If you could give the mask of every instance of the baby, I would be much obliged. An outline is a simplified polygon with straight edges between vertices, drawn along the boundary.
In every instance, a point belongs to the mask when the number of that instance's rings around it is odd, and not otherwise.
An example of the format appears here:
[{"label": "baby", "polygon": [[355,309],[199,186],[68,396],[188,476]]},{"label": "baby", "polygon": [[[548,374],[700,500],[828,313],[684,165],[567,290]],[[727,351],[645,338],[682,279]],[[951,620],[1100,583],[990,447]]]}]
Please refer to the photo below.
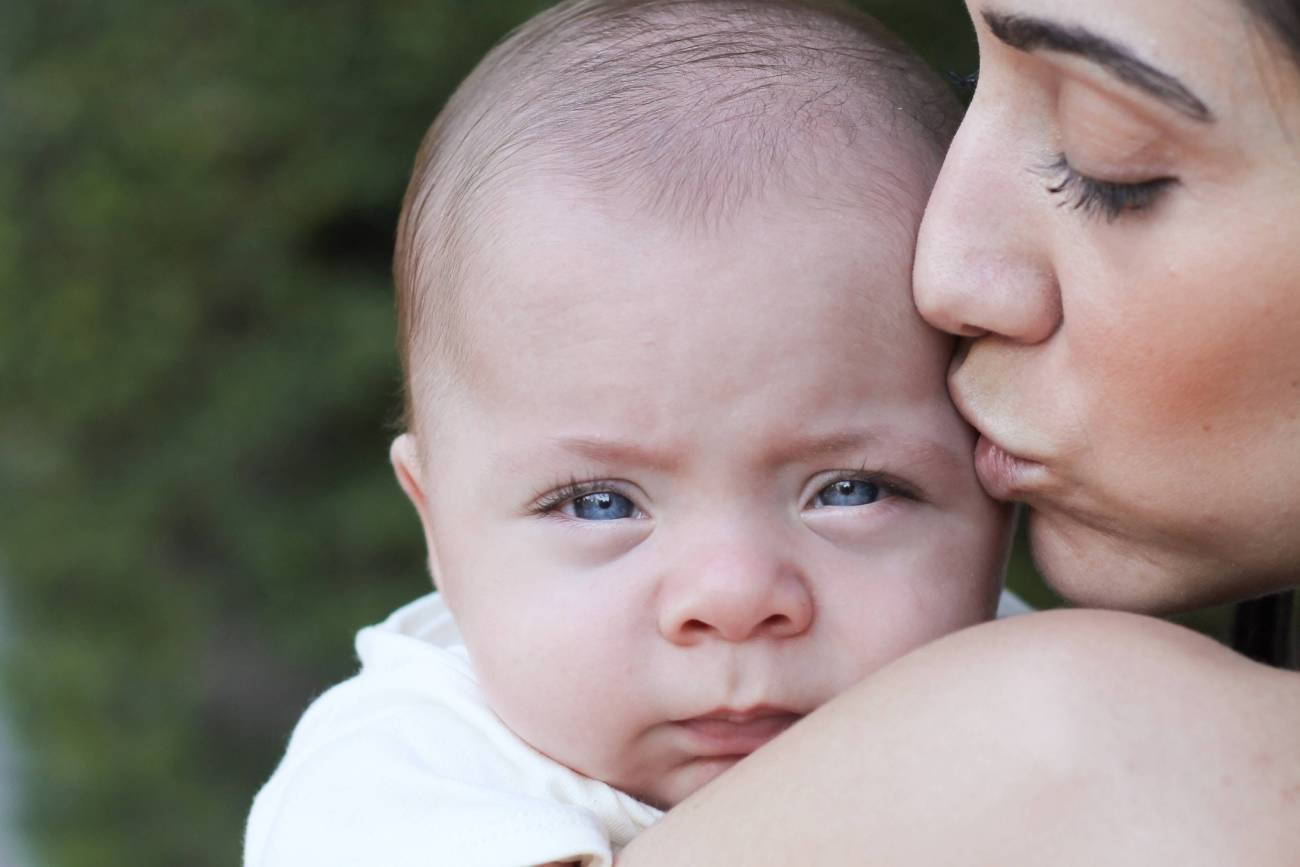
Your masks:
[{"label": "baby", "polygon": [[1007,512],[984,496],[972,468],[972,438],[944,390],[952,344],[915,314],[909,293],[914,235],[956,113],[942,85],[900,45],[859,14],[777,0],[583,0],[564,3],[528,23],[491,52],[455,94],[422,143],[403,209],[395,262],[409,429],[392,444],[392,464],[422,523],[437,592],[358,634],[361,673],[317,699],[298,726],[282,764],[255,802],[245,845],[249,865],[606,865],[639,830],[837,694],[919,644],[994,615],[1007,544]]}]

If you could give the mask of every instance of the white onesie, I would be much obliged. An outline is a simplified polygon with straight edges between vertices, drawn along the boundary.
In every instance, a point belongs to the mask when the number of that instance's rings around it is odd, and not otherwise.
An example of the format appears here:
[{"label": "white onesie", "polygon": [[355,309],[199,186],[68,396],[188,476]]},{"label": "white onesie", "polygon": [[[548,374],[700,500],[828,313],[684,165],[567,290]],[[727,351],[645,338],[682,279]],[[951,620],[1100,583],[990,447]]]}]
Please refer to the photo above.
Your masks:
[{"label": "white onesie", "polygon": [[362,671],[317,698],[296,727],[284,759],[254,802],[245,837],[244,867],[509,867],[573,861],[588,867],[610,867],[614,853],[663,814],[600,781],[583,776],[539,753],[511,732],[484,701],[454,622],[436,592],[395,611],[384,623],[359,631],[356,644]]}]

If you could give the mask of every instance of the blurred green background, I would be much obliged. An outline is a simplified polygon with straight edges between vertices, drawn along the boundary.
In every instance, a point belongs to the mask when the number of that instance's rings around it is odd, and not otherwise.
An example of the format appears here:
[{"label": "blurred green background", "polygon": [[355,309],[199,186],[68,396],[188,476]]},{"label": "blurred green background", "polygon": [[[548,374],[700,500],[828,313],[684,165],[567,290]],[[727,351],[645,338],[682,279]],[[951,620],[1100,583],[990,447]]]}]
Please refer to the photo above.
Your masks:
[{"label": "blurred green background", "polygon": [[[417,524],[389,474],[385,453],[399,405],[389,260],[398,205],[419,138],[453,87],[491,43],[546,2],[338,2],[4,0],[0,14],[0,582],[5,601],[3,703],[15,741],[21,787],[17,822],[45,867],[208,867],[237,864],[248,802],[275,765],[296,718],[313,695],[353,672],[352,633],[428,588]],[[862,2],[942,69],[970,72],[976,59],[964,9],[957,0]],[[1011,583],[1039,605],[1053,603],[1018,553]]]}]

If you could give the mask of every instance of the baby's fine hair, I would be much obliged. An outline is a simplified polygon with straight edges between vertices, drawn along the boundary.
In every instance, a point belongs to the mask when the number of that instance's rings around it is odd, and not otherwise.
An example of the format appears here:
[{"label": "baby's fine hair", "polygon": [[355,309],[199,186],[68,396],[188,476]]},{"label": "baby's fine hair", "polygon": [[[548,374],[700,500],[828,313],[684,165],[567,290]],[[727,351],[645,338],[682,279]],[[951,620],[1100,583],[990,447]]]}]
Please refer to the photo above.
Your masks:
[{"label": "baby's fine hair", "polygon": [[593,194],[610,194],[648,213],[682,224],[718,224],[767,187],[826,176],[857,181],[845,201],[872,201],[890,209],[889,191],[900,186],[888,165],[873,159],[872,144],[893,137],[916,160],[938,163],[960,116],[958,104],[944,83],[911,51],[863,13],[818,0],[567,0],[525,23],[492,49],[458,88],[421,142],[399,220],[394,266],[407,429],[415,430],[414,396],[434,392],[466,362],[459,326],[475,236],[489,220],[493,197],[522,176],[540,173],[576,181]]}]

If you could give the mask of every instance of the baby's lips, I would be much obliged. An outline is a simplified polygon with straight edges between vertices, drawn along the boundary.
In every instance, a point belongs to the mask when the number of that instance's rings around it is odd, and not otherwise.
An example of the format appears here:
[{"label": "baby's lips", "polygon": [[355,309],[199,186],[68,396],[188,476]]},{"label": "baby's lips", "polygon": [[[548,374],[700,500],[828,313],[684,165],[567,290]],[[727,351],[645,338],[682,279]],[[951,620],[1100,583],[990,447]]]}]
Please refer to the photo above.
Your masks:
[{"label": "baby's lips", "polygon": [[677,721],[676,726],[684,732],[694,751],[701,755],[714,757],[736,755],[747,755],[783,732],[800,719],[802,714],[783,708],[764,707],[743,711],[720,709],[700,716]]}]

